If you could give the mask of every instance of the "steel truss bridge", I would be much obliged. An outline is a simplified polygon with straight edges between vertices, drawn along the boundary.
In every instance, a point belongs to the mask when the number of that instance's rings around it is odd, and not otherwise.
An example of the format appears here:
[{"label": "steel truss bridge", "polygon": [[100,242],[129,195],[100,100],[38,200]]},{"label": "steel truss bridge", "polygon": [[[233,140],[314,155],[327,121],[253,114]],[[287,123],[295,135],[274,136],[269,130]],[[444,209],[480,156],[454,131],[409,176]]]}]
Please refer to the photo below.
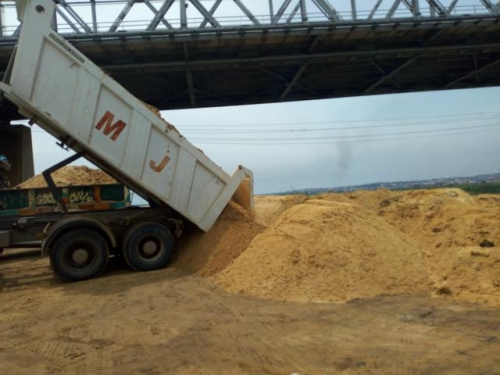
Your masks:
[{"label": "steel truss bridge", "polygon": [[[500,84],[500,2],[493,0],[217,0],[56,0],[58,7],[54,19],[54,28],[109,74],[142,100],[163,109],[232,105],[461,88],[493,86]],[[19,31],[16,21],[13,3],[3,2],[4,14],[0,39],[0,72],[5,70]]]}]

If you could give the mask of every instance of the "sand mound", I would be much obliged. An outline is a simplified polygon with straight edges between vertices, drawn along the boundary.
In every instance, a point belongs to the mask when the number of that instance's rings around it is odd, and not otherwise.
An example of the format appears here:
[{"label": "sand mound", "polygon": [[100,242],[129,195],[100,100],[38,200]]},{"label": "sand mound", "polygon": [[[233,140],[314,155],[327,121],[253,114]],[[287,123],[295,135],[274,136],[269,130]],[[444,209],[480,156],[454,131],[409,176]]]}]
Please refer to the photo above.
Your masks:
[{"label": "sand mound", "polygon": [[298,195],[274,196],[259,196],[255,197],[255,219],[258,223],[267,227],[277,220],[283,212],[294,205],[302,203],[307,200],[307,196],[302,194],[296,194]]},{"label": "sand mound", "polygon": [[488,248],[478,247],[485,239],[497,246],[500,242],[500,196],[484,195],[474,198],[459,189],[429,190],[395,192],[384,190],[343,194],[327,194],[308,200],[306,196],[270,196],[256,197],[255,203],[257,224],[252,222],[239,205],[231,203],[212,230],[207,235],[197,231],[184,237],[175,267],[207,276],[230,291],[243,293],[262,298],[301,301],[344,301],[384,294],[425,293],[469,302],[500,305],[500,252],[497,247]]},{"label": "sand mound", "polygon": [[[413,191],[365,191],[343,194],[327,194],[309,199],[305,196],[264,196],[255,198],[256,219],[259,224],[252,222],[239,205],[231,203],[211,231],[206,234],[196,231],[185,236],[179,247],[179,256],[173,265],[186,271],[208,276],[231,292],[240,292],[261,298],[300,301],[343,301],[386,294],[425,293],[463,301],[500,306],[500,225],[500,195],[482,195],[474,198],[459,189],[438,189]],[[488,240],[496,246],[490,248],[478,247],[483,240]]]},{"label": "sand mound", "polygon": [[323,199],[343,202],[348,201],[362,204],[409,236],[421,243],[426,253],[426,261],[429,279],[434,294],[470,302],[477,302],[500,305],[500,251],[497,246],[486,250],[478,246],[486,239],[498,246],[500,242],[500,196],[490,195],[482,195],[475,198],[458,189],[426,190],[394,192],[386,190],[371,192],[359,192],[347,194],[330,194],[323,196]]},{"label": "sand mound", "polygon": [[453,248],[441,249],[439,253],[433,252],[428,253],[428,268],[432,290],[434,295],[447,297],[462,301],[500,306],[500,250],[497,248],[467,247],[457,247]]},{"label": "sand mound", "polygon": [[177,249],[178,257],[173,261],[172,266],[187,272],[193,272],[205,276],[210,276],[215,274],[225,268],[246,249],[255,236],[262,232],[264,227],[254,222],[242,208],[234,202],[230,201],[218,220],[208,233],[204,233],[196,229],[191,229],[189,233],[185,233],[179,241]]},{"label": "sand mound", "polygon": [[371,192],[358,192],[347,194],[330,194],[323,196],[323,199],[343,202],[348,201],[363,205],[371,210],[408,235],[429,247],[436,248],[450,247],[477,246],[485,239],[500,242],[500,228],[498,224],[500,217],[500,201],[495,201],[496,197],[488,196],[472,197],[460,189],[436,189],[434,190],[424,190],[393,192],[386,190],[382,190]]},{"label": "sand mound", "polygon": [[[57,186],[87,185],[100,184],[110,184],[117,183],[117,181],[99,169],[93,169],[86,166],[65,166],[52,174],[52,178]],[[48,187],[42,174],[35,176],[18,185],[17,188],[31,188]]]},{"label": "sand mound", "polygon": [[428,290],[424,259],[423,254],[418,244],[362,206],[317,200],[310,200],[286,210],[279,219],[263,233],[255,238],[248,248],[231,265],[214,277],[215,281],[231,291],[272,299],[303,301],[341,301],[384,294],[422,293]]}]

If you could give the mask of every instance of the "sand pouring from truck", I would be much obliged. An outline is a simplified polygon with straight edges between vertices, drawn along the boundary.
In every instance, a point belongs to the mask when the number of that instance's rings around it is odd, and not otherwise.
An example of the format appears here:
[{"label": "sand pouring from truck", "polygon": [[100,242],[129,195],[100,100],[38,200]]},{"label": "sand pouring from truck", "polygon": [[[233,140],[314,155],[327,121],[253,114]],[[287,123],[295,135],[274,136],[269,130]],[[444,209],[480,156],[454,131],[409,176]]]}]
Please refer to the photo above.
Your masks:
[{"label": "sand pouring from truck", "polygon": [[[10,223],[19,237],[20,231],[31,228],[30,223],[46,224],[41,252],[50,255],[53,271],[63,279],[78,280],[94,277],[103,271],[111,254],[122,255],[132,268],[140,270],[158,269],[167,263],[174,246],[172,232],[179,232],[179,222],[185,221],[191,222],[203,231],[208,231],[232,198],[253,214],[253,176],[251,171],[240,165],[231,177],[185,138],[172,126],[155,114],[142,102],[127,91],[51,28],[56,5],[52,0],[16,0],[16,7],[22,26],[18,42],[0,89],[4,97],[18,107],[19,113],[54,136],[62,146],[74,149],[76,155],[61,163],[57,168],[82,156],[90,161],[150,202],[150,209],[136,207],[102,212],[66,212],[64,202],[59,200],[64,212],[26,217],[13,216],[0,222],[0,239]],[[46,173],[47,181],[51,184],[50,173]]]}]

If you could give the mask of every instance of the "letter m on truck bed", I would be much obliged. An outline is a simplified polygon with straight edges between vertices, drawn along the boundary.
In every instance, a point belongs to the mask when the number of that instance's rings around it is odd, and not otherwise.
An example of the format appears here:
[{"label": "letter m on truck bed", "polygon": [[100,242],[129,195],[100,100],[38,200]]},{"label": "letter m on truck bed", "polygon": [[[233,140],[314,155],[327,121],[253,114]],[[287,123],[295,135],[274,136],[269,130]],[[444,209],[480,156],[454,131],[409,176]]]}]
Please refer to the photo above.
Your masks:
[{"label": "letter m on truck bed", "polygon": [[103,134],[107,136],[111,134],[110,138],[113,142],[117,139],[127,124],[121,120],[119,120],[113,123],[114,118],[114,114],[108,111],[107,111],[103,116],[98,122],[95,127],[98,131],[99,130],[104,127]]}]

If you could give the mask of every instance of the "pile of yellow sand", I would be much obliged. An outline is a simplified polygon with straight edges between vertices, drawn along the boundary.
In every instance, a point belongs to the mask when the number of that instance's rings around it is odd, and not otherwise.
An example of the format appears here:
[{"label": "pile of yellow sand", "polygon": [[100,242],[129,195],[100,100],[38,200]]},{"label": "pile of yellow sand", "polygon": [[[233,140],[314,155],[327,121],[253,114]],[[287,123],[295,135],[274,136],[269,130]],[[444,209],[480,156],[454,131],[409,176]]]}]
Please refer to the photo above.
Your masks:
[{"label": "pile of yellow sand", "polygon": [[389,222],[413,238],[428,246],[437,248],[448,247],[478,246],[484,239],[493,238],[500,239],[500,228],[498,224],[500,217],[499,204],[492,201],[487,204],[483,203],[486,198],[480,197],[476,199],[459,189],[437,189],[396,192],[391,192],[386,190],[371,192],[358,192],[348,195],[332,194],[322,197],[329,200],[349,201],[363,205],[375,212]]},{"label": "pile of yellow sand", "polygon": [[[84,166],[66,166],[51,174],[56,186],[75,186],[82,185],[105,184],[110,184],[117,183],[117,181],[99,169],[95,169]],[[32,188],[47,187],[44,177],[40,174],[29,179],[17,186],[17,188]]]},{"label": "pile of yellow sand", "polygon": [[248,213],[231,200],[217,221],[208,233],[204,233],[196,229],[192,229],[180,238],[177,248],[178,257],[173,262],[173,267],[189,272],[195,272],[204,276],[211,276],[224,269],[246,249],[255,236],[262,232],[264,227],[256,223],[249,217]]},{"label": "pile of yellow sand", "polygon": [[428,288],[423,254],[418,244],[361,206],[317,200],[311,200],[288,209],[272,226],[255,238],[248,248],[228,267],[213,279],[229,290],[265,298],[284,300],[307,301],[344,301],[352,299],[387,294],[426,293]]},{"label": "pile of yellow sand", "polygon": [[257,224],[252,222],[236,204],[228,207],[215,227],[207,234],[196,233],[184,242],[176,265],[182,269],[208,276],[228,290],[263,298],[302,301],[342,301],[384,294],[426,293],[466,301],[500,305],[500,251],[497,247],[485,248],[478,245],[485,240],[500,245],[500,196],[488,195],[473,197],[458,189],[429,190],[394,192],[384,190],[343,194],[328,194],[307,200],[306,196],[277,196],[257,197],[255,201]]},{"label": "pile of yellow sand", "polygon": [[500,196],[484,195],[473,197],[458,189],[437,189],[399,192],[382,191],[370,192],[360,192],[344,195],[327,195],[324,199],[355,201],[368,207],[402,231],[421,243],[426,253],[428,274],[434,293],[469,302],[481,302],[500,306],[500,252],[497,247],[486,249],[479,246],[485,239],[498,246],[500,242],[500,229],[498,225],[500,218]]},{"label": "pile of yellow sand", "polygon": [[470,302],[477,302],[500,305],[500,251],[498,247],[483,248],[479,245],[486,240],[498,246],[500,242],[500,196],[490,195],[471,196],[459,189],[437,189],[397,192],[383,190],[372,192],[359,192],[348,194],[330,194],[322,197],[327,200],[355,202],[366,206],[421,244],[426,253],[427,269],[434,294]]},{"label": "pile of yellow sand", "polygon": [[295,195],[288,195],[284,196],[280,195],[272,196],[259,196],[255,197],[255,221],[262,225],[268,226],[277,220],[282,213],[289,208],[295,205],[302,203],[307,200],[307,196],[302,194]]}]

